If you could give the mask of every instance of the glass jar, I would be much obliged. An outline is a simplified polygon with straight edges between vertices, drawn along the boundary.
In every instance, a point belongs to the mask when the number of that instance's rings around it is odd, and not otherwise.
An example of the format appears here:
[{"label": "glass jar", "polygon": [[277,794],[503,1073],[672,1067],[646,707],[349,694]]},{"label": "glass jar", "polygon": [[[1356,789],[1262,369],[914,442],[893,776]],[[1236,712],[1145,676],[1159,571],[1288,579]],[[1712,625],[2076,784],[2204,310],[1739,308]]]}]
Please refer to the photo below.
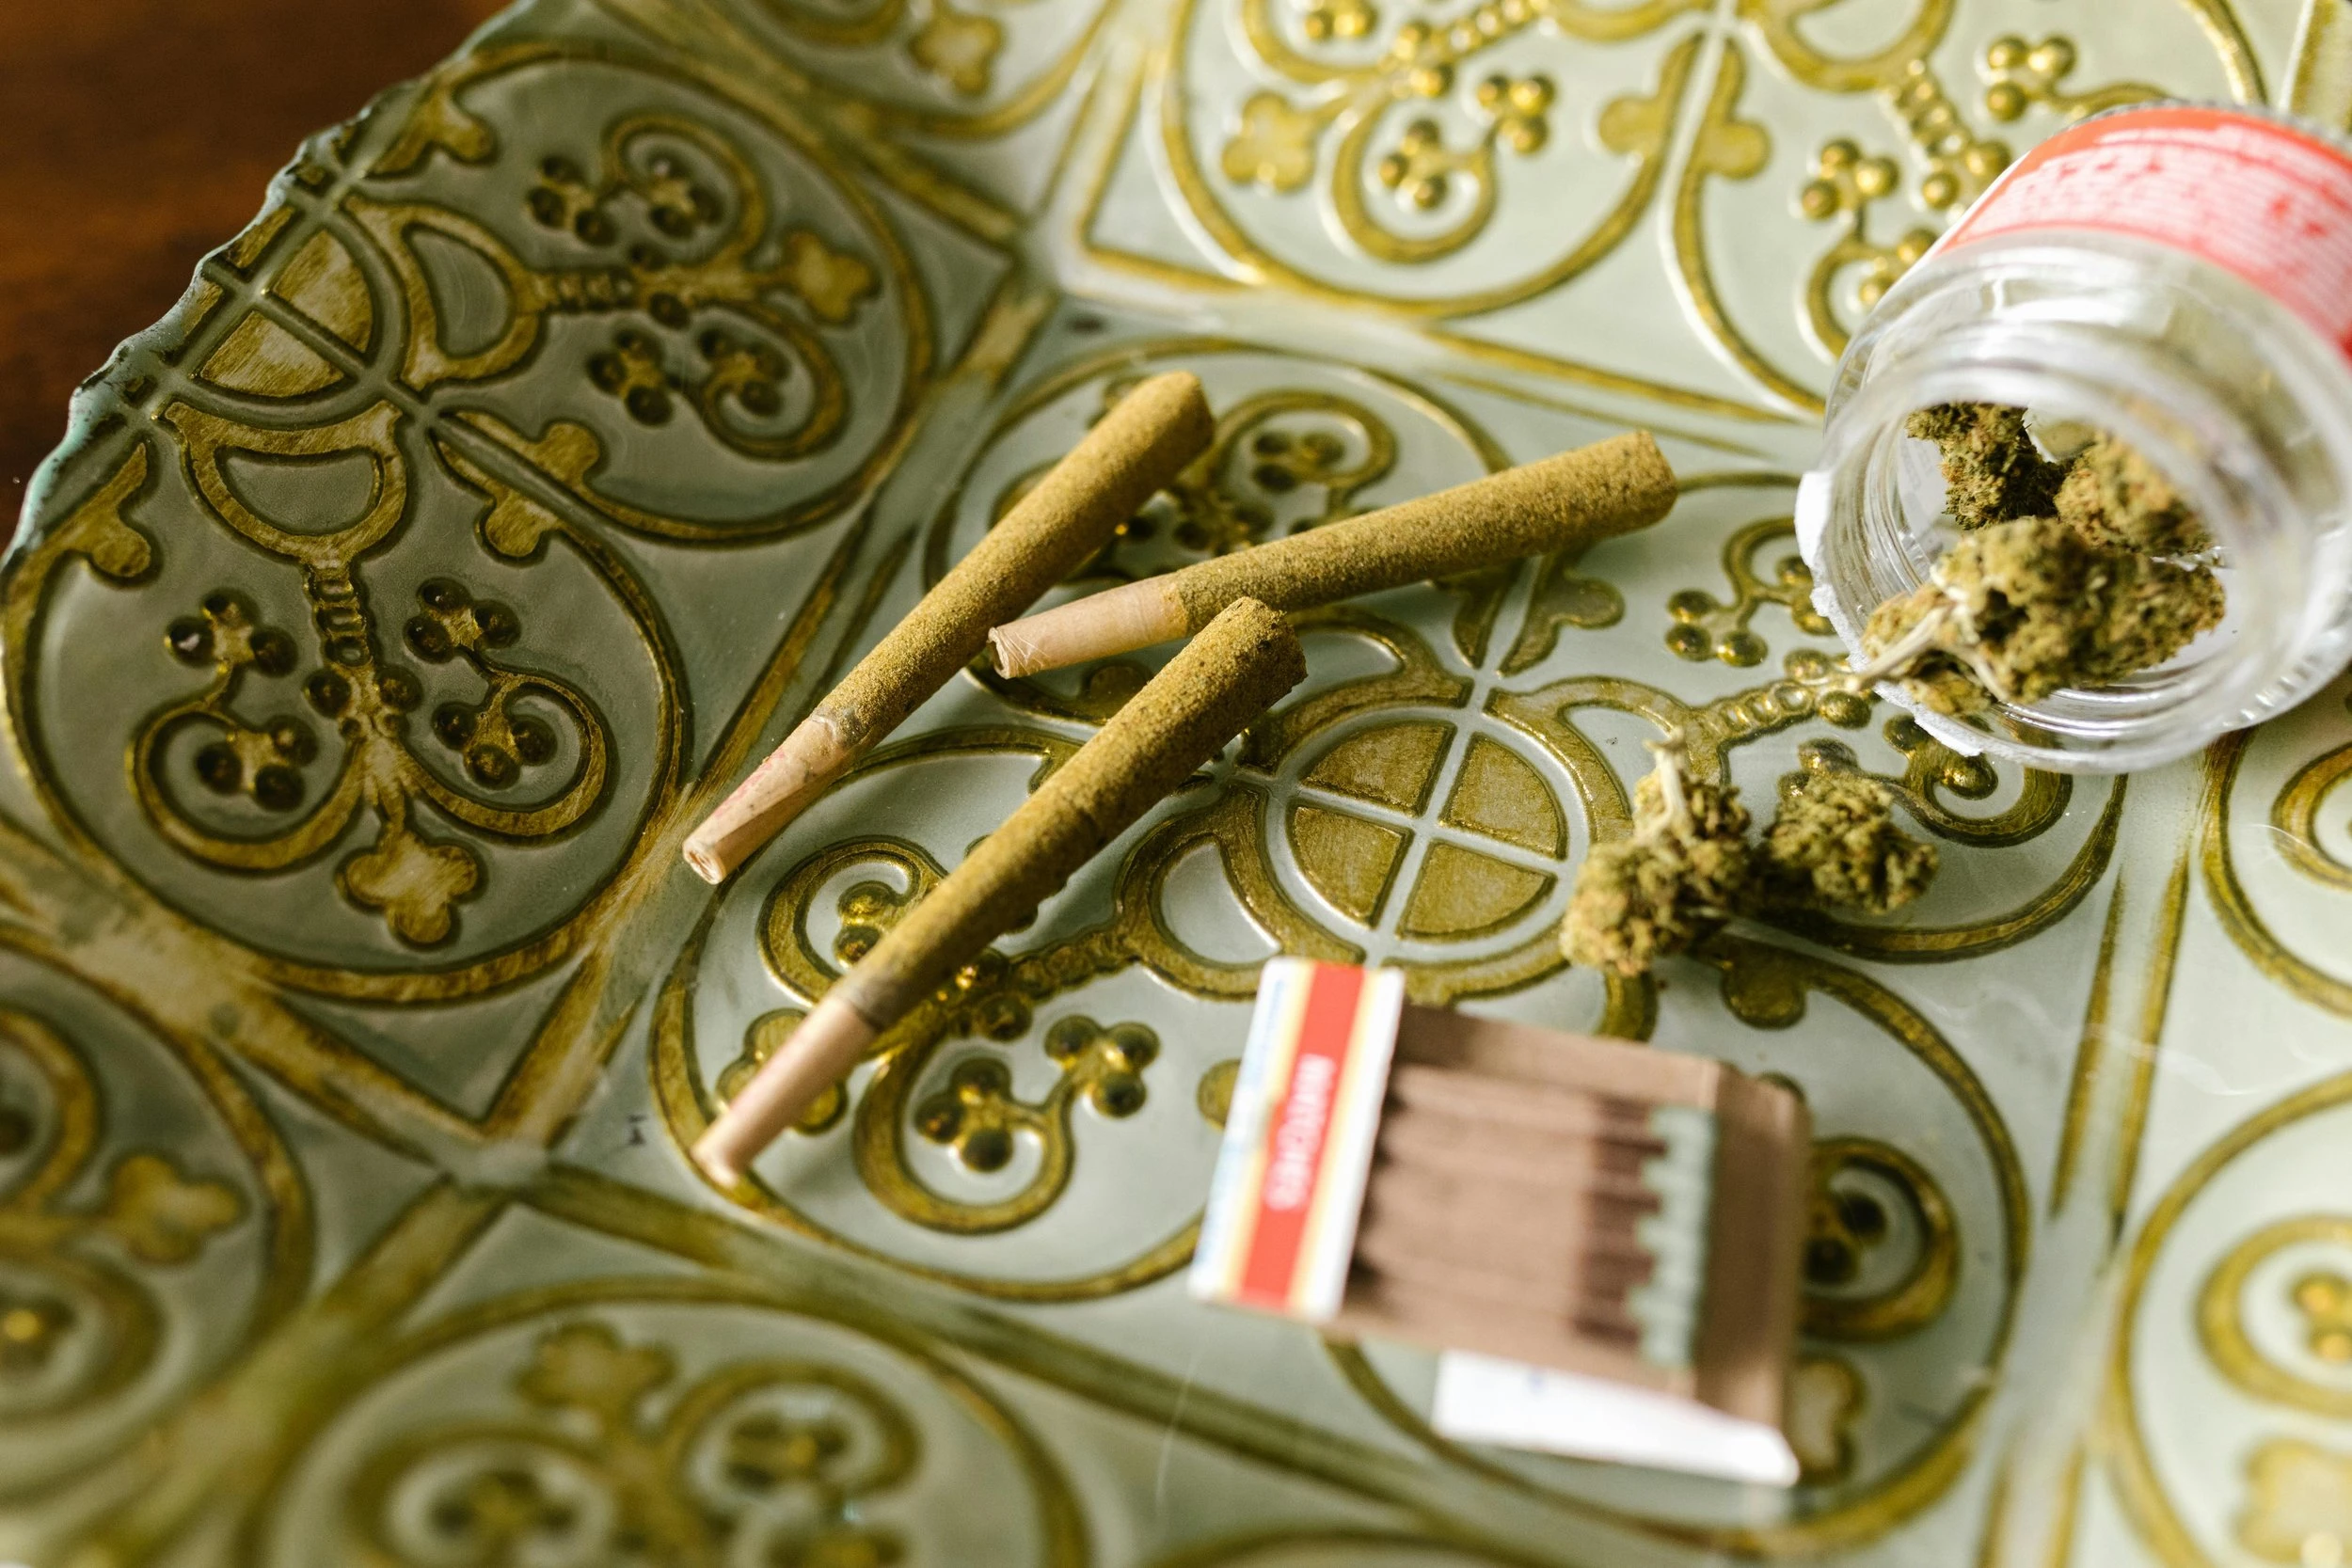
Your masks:
[{"label": "glass jar", "polygon": [[2065,690],[1963,721],[1924,707],[1895,684],[1880,689],[1949,746],[2041,768],[2117,772],[2169,761],[2299,703],[2352,659],[2352,153],[2316,133],[2261,111],[2170,105],[2111,111],[2059,133],[2014,166],[1877,307],[1844,352],[1827,405],[1821,456],[1800,485],[1799,545],[1816,578],[1815,601],[1861,664],[1861,631],[1875,606],[1917,588],[1955,540],[1935,446],[1903,433],[1914,409],[1954,401],[2022,405],[2043,433],[2076,420],[2134,446],[2198,509],[2214,537],[2228,605],[2224,621],[2168,662],[2112,686]]}]

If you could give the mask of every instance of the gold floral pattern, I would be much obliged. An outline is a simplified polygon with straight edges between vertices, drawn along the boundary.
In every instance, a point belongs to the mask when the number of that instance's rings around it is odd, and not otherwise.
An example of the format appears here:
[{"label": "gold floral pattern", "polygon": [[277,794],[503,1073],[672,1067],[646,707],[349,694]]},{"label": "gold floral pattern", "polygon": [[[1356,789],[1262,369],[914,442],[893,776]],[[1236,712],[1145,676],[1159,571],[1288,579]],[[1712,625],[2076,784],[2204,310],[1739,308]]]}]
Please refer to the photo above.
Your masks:
[{"label": "gold floral pattern", "polygon": [[[2164,0],[2055,22],[2003,0],[1197,0],[1164,8],[996,0],[613,0],[524,6],[425,80],[310,143],[178,309],[89,386],[0,574],[0,667],[13,776],[0,833],[0,1541],[29,1560],[413,1563],[657,1561],[1259,1564],[1845,1559],[2106,1562],[2126,1529],[2169,1566],[2327,1552],[2345,1404],[2337,1019],[2352,1010],[2330,901],[2352,884],[2340,703],[2129,785],[2005,773],[1826,686],[1835,652],[1788,540],[1808,417],[1844,337],[1989,178],[2058,123],[2150,94],[2276,100],[2341,124],[2345,34],[2331,16]],[[1277,949],[1405,966],[1418,999],[1716,1053],[1802,1087],[1821,1138],[1793,1423],[1804,1477],[1780,1511],[1708,1486],[1434,1440],[1422,1353],[1215,1318],[1179,1291],[1259,963]],[[815,996],[1145,679],[1155,653],[1030,682],[974,671],[717,895],[676,870],[677,838],[816,694],[1142,375],[1198,372],[1218,420],[1212,450],[1126,524],[1073,591],[1170,570],[1641,424],[1660,434],[1687,494],[1657,531],[1302,616],[1314,680],[907,1021],[734,1192],[699,1185],[677,1148],[794,1030]],[[1644,984],[1566,969],[1550,932],[1579,856],[1625,826],[1640,740],[1670,727],[1753,800],[1806,768],[1867,771],[1947,847],[1945,881],[1899,920],[1741,927]],[[2050,1421],[2023,1377],[2114,1262],[2123,1305],[2097,1433]]]},{"label": "gold floral pattern", "polygon": [[[903,1416],[853,1376],[814,1369],[763,1368],[769,1385],[819,1390],[829,1408],[807,1416],[791,1407],[726,1412],[721,1391],[739,1402],[759,1386],[740,1377],[683,1391],[672,1420],[716,1422],[707,1437],[685,1424],[649,1430],[643,1420],[644,1404],[676,1375],[671,1356],[655,1347],[627,1345],[605,1323],[583,1322],[561,1325],[545,1334],[513,1386],[525,1404],[550,1423],[551,1432],[425,1433],[381,1455],[354,1500],[361,1532],[390,1560],[423,1564],[451,1557],[493,1563],[559,1550],[642,1555],[651,1560],[691,1561],[755,1530],[775,1561],[880,1564],[897,1560],[902,1547],[895,1533],[859,1522],[860,1504],[898,1485],[914,1461],[914,1437]],[[688,1508],[646,1478],[681,1459],[700,1442],[710,1442],[731,1497]],[[789,1523],[760,1525],[749,1507],[773,1497],[795,1501]],[[584,1509],[575,1494],[583,1483],[611,1490],[610,1513]],[[427,1479],[426,1454],[458,1448],[458,1463]],[[586,1429],[585,1444],[554,1436],[568,1416]],[[548,1460],[521,1457],[541,1444]],[[405,1508],[410,1490],[425,1494]]]},{"label": "gold floral pattern", "polygon": [[1820,347],[1830,354],[1842,353],[1851,333],[1838,310],[1835,292],[1851,269],[1859,268],[1851,282],[1855,303],[1865,312],[1925,255],[1936,239],[1936,230],[1916,225],[1890,243],[1873,242],[1866,233],[1868,208],[1898,192],[1900,172],[1893,158],[1865,155],[1853,141],[1840,137],[1824,145],[1816,158],[1814,176],[1799,192],[1799,204],[1805,216],[1818,222],[1845,221],[1841,235],[1819,259],[1804,292],[1808,319]]},{"label": "gold floral pattern", "polygon": [[1983,100],[1986,111],[1998,120],[2011,123],[2023,118],[2031,106],[2045,105],[2074,118],[2166,96],[2160,88],[2141,82],[2120,82],[2088,92],[2068,91],[2060,84],[2075,68],[2077,52],[2072,40],[2056,35],[2032,42],[2013,34],[1994,39],[1985,49],[1982,70],[1987,81]]},{"label": "gold floral pattern", "polygon": [[2291,1288],[2290,1296],[2294,1306],[2304,1320],[2306,1342],[2312,1354],[2325,1362],[2352,1362],[2352,1281],[2337,1271],[2320,1270],[2300,1277]]},{"label": "gold floral pattern", "polygon": [[1769,567],[1770,580],[1758,572],[1754,559],[1767,546],[1785,537],[1793,545],[1793,524],[1787,518],[1767,518],[1735,532],[1724,547],[1723,563],[1735,595],[1727,604],[1702,589],[1687,589],[1674,594],[1666,605],[1674,623],[1666,634],[1666,645],[1679,657],[1695,660],[1714,657],[1736,667],[1751,667],[1763,661],[1770,643],[1748,626],[1757,610],[1769,603],[1786,607],[1797,630],[1815,638],[1829,634],[1829,623],[1812,607],[1812,575],[1801,557],[1788,548]]},{"label": "gold floral pattern", "polygon": [[[1347,23],[1312,9],[1295,20],[1268,0],[1201,1],[1176,15],[1164,65],[1138,92],[1136,117],[1158,114],[1161,156],[1122,156],[1102,188],[1182,202],[1194,220],[1191,245],[1089,229],[1093,252],[1112,266],[1157,279],[1242,275],[1325,299],[1428,323],[1431,336],[1494,359],[1649,391],[1688,407],[1809,410],[1853,320],[2012,159],[2009,125],[2036,134],[2066,119],[2148,97],[2149,82],[2087,71],[2081,37],[1984,30],[1975,13],[1938,4],[1743,5],[1714,24],[1679,0],[1615,7],[1494,0],[1438,18],[1381,11]],[[1688,302],[1677,321],[1737,373],[1610,351],[1611,292],[1592,279],[1653,213],[1668,237],[1667,272]],[[2169,47],[2145,55],[2201,82],[2190,96],[2259,96],[2254,60],[2235,15],[2200,6],[2164,23]],[[1772,246],[1773,299],[1748,237],[1788,215],[1752,183],[1803,191],[1799,214],[1840,231],[1807,266],[1786,245]],[[1522,327],[1534,319],[1552,324],[1553,337],[1531,342]],[[1802,334],[1788,330],[1785,299],[1802,309]],[[1892,156],[1860,151],[1892,132]]]},{"label": "gold floral pattern", "polygon": [[[283,1309],[292,1279],[255,1282],[254,1274],[299,1267],[308,1258],[307,1216],[298,1196],[283,1205],[257,1196],[288,1173],[281,1149],[251,1117],[252,1102],[199,1067],[192,1081],[144,1040],[107,1034],[76,1038],[36,1012],[0,1006],[0,1465],[10,1490],[41,1491],[84,1469],[72,1436],[98,1430],[135,1443],[161,1395],[188,1388],[228,1358],[239,1332],[263,1326]],[[115,1112],[131,1085],[132,1098],[186,1129],[182,1148],[158,1148],[136,1133],[124,1138]],[[103,1043],[109,1060],[94,1061],[89,1047]],[[246,1135],[219,1138],[243,1121]]]},{"label": "gold floral pattern", "polygon": [[1320,130],[1320,118],[1296,110],[1278,93],[1261,91],[1242,107],[1240,128],[1225,146],[1219,158],[1228,177],[1238,182],[1253,182],[1285,193],[1302,188],[1313,173],[1315,163],[1313,146]]},{"label": "gold floral pattern", "polygon": [[2246,1461],[2248,1499],[2234,1525],[2238,1543],[2259,1559],[2308,1568],[2310,1564],[2343,1560],[2347,1542],[2352,1542],[2352,1458],[2299,1440],[2272,1440],[2256,1449]]},{"label": "gold floral pattern", "polygon": [[[943,1366],[911,1359],[753,1293],[686,1292],[647,1283],[627,1292],[590,1292],[575,1302],[525,1298],[476,1314],[469,1334],[405,1345],[389,1360],[391,1381],[427,1382],[452,1364],[480,1370],[474,1418],[396,1422],[355,1452],[321,1457],[337,1477],[330,1537],[361,1561],[419,1565],[548,1560],[675,1562],[755,1561],[846,1568],[930,1560],[954,1538],[913,1505],[952,1484],[942,1466],[1001,1490],[974,1505],[993,1528],[960,1561],[1073,1563],[1060,1478],[1022,1430],[983,1393]],[[719,1354],[671,1337],[698,1329],[731,1348]],[[747,1352],[746,1328],[766,1326],[770,1353]]]},{"label": "gold floral pattern", "polygon": [[993,60],[1003,45],[1003,27],[992,18],[955,11],[942,0],[932,0],[931,15],[908,43],[909,55],[928,72],[946,82],[959,93],[973,97],[986,92],[991,83]]}]

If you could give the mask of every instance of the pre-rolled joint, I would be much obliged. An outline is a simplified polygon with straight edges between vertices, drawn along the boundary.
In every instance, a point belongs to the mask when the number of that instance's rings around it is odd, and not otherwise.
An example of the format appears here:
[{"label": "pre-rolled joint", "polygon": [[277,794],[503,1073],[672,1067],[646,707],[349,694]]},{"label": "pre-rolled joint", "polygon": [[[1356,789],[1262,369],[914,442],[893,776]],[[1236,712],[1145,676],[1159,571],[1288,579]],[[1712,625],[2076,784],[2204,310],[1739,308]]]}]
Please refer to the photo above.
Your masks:
[{"label": "pre-rolled joint", "polygon": [[[1000,676],[1016,678],[1051,668],[1050,656],[1036,639],[1035,626],[1018,622],[991,629],[988,635],[990,662]],[[1027,617],[1025,621],[1033,622],[1042,617]]]},{"label": "pre-rolled joint", "polygon": [[688,839],[682,848],[682,855],[687,863],[707,882],[715,886],[723,883],[733,868],[720,844],[700,831]]},{"label": "pre-rolled joint", "polygon": [[849,741],[832,717],[820,709],[803,721],[691,834],[682,847],[683,859],[701,878],[717,886],[853,763],[860,749]]},{"label": "pre-rolled joint", "polygon": [[749,1167],[737,1160],[738,1151],[726,1143],[715,1141],[708,1132],[691,1148],[691,1156],[695,1164],[714,1184],[723,1189],[731,1188],[743,1180]]},{"label": "pre-rolled joint", "polygon": [[1305,676],[1305,658],[1295,635],[1279,613],[1251,599],[1230,606],[1194,638],[993,833],[979,843],[845,973],[697,1142],[692,1157],[722,1184],[739,1180],[761,1148],[800,1118],[824,1089],[848,1074],[882,1029],[903,1017],[949,975],[1062,887],[1071,875],[1165,799]]},{"label": "pre-rolled joint", "polygon": [[1138,648],[1199,631],[1229,605],[1247,596],[1283,611],[1296,611],[1423,580],[1440,579],[1507,561],[1581,547],[1656,523],[1672,509],[1679,490],[1671,467],[1647,432],[1634,432],[1406,501],[1197,563],[1172,574],[1122,587],[993,629],[989,640],[996,668],[1006,675],[1026,674]]},{"label": "pre-rolled joint", "polygon": [[817,1099],[851,1070],[879,1032],[874,1023],[839,996],[828,995],[803,1019],[780,1050],[768,1059],[693,1145],[691,1157],[718,1185],[731,1186],[741,1180],[754,1159],[776,1138],[801,1119]]},{"label": "pre-rolled joint", "polygon": [[1118,587],[992,629],[989,634],[991,660],[999,673],[1009,678],[1048,671],[1169,641],[1195,630],[1168,579],[1154,578]]},{"label": "pre-rolled joint", "polygon": [[1018,615],[1103,549],[1122,523],[1211,443],[1216,425],[1196,375],[1174,371],[1147,380],[1133,389],[990,531],[842,680],[816,712],[696,832],[685,847],[685,860],[704,879],[718,883],[980,652],[989,628]]},{"label": "pre-rolled joint", "polygon": [[723,884],[739,863],[750,857],[764,841],[764,835],[744,824],[727,825],[707,821],[682,845],[682,859],[701,879],[714,887]]},{"label": "pre-rolled joint", "polygon": [[1673,468],[1648,431],[1635,431],[1583,450],[1616,470],[1613,503],[1596,506],[1590,530],[1596,537],[1607,537],[1638,531],[1662,520],[1679,500],[1680,487]]}]

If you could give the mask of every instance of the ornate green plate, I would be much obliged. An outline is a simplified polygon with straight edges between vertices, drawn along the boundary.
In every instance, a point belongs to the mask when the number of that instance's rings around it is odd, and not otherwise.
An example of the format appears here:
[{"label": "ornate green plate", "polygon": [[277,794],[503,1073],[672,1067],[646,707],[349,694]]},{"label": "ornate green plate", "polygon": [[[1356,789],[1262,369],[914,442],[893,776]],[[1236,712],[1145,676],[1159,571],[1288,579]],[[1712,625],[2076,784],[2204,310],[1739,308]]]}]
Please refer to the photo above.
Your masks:
[{"label": "ornate green plate", "polygon": [[[2352,71],[2341,5],[2217,0],[536,0],[303,151],[253,223],[84,391],[0,580],[9,768],[0,787],[0,1558],[53,1563],[1028,1565],[1671,1564],[1776,1556],[1875,1563],[2338,1563],[2352,1517],[2352,868],[2345,689],[2194,764],[2123,783],[2012,775],[1947,752],[1900,718],[1791,681],[1831,654],[1787,521],[1826,372],[1852,321],[2015,150],[2077,114],[2159,92],[2285,102],[2342,123]],[[1404,965],[1419,998],[1712,1053],[1802,1085],[1821,1135],[1795,1427],[1806,1480],[1787,1495],[1445,1443],[1426,1428],[1427,1357],[1192,1306],[1181,1287],[1258,962],[1279,949]],[[1645,536],[1309,616],[1311,683],[985,958],[937,1034],[901,1037],[732,1201],[699,1181],[679,1149],[838,970],[1142,678],[1130,661],[1033,683],[964,678],[722,892],[679,866],[686,830],[1132,378],[1198,371],[1220,417],[1216,445],[1099,563],[1130,578],[1644,424],[1691,481],[1677,515]],[[1642,739],[1671,724],[1756,799],[1802,768],[1883,776],[1947,855],[1937,890],[1897,923],[1743,927],[1640,984],[1564,970],[1550,934],[1583,848],[1624,830]]]}]

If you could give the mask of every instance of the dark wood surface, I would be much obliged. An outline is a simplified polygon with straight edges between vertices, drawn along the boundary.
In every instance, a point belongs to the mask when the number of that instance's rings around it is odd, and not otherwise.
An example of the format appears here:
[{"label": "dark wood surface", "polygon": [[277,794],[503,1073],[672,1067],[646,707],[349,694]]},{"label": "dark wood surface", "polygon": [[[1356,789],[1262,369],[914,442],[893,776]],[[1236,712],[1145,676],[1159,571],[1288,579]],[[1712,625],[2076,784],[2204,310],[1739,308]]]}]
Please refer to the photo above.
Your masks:
[{"label": "dark wood surface", "polygon": [[63,435],[69,394],[125,338],[152,323],[179,296],[200,255],[238,230],[257,212],[267,180],[309,133],[354,114],[378,88],[426,69],[500,8],[491,0],[8,0],[0,4],[0,539],[13,531],[30,471]]}]

